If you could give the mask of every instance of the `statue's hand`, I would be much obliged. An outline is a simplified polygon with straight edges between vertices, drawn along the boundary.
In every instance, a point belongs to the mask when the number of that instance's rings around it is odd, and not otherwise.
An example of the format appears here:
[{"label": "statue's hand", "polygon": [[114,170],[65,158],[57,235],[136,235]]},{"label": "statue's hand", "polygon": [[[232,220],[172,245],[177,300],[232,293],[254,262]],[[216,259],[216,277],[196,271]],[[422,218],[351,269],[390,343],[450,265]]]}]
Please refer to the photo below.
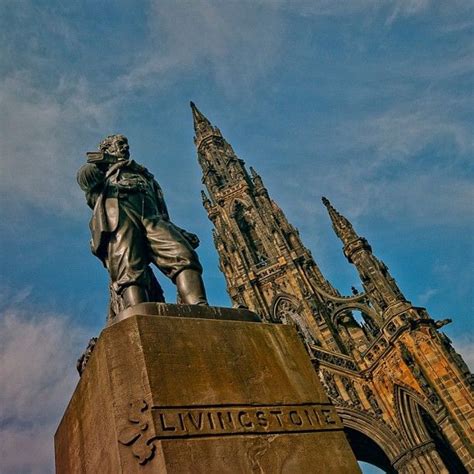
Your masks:
[{"label": "statue's hand", "polygon": [[95,164],[87,163],[80,168],[77,174],[77,181],[82,190],[87,193],[99,189],[103,185],[105,178],[105,172],[99,168]]}]

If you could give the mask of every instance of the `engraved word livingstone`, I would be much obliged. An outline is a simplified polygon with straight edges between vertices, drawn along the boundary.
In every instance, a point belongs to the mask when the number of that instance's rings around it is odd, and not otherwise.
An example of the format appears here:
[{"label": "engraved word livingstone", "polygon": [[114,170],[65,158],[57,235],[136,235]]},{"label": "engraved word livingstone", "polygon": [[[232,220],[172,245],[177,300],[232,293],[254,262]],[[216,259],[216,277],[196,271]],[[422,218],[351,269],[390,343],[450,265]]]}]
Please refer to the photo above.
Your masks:
[{"label": "engraved word livingstone", "polygon": [[[268,405],[231,405],[187,407],[167,407],[153,406],[149,407],[145,400],[138,400],[129,404],[130,410],[128,419],[129,424],[122,429],[118,438],[120,443],[127,446],[132,446],[132,451],[140,464],[144,464],[153,457],[155,450],[153,441],[161,439],[243,435],[273,434],[284,433],[303,433],[332,430],[340,430],[342,425],[333,406],[325,403],[315,403]],[[146,432],[151,423],[154,427],[154,434],[147,436]]]},{"label": "engraved word livingstone", "polygon": [[156,438],[205,436],[216,435],[252,434],[265,433],[315,431],[341,427],[335,415],[335,409],[332,405],[312,404],[305,404],[301,405],[247,406],[203,407],[196,408],[151,407],[152,415],[157,431]]},{"label": "engraved word livingstone", "polygon": [[297,431],[316,431],[322,429],[329,429],[337,424],[334,407],[323,407],[317,404],[309,405],[269,406],[209,407],[201,409],[167,409],[152,407],[153,418],[158,421],[157,426],[161,429],[159,437],[180,436],[240,435],[247,433],[255,434],[262,433],[275,433]]}]

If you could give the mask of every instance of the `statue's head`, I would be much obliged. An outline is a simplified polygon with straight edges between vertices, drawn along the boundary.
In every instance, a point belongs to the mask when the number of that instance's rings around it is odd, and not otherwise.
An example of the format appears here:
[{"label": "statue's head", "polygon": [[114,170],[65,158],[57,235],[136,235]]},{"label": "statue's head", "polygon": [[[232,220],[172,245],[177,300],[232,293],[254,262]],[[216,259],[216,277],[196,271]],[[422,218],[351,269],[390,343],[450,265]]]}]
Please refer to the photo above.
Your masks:
[{"label": "statue's head", "polygon": [[108,154],[114,156],[119,160],[127,160],[130,156],[128,140],[125,136],[120,134],[112,135],[105,138],[99,145],[99,150]]}]

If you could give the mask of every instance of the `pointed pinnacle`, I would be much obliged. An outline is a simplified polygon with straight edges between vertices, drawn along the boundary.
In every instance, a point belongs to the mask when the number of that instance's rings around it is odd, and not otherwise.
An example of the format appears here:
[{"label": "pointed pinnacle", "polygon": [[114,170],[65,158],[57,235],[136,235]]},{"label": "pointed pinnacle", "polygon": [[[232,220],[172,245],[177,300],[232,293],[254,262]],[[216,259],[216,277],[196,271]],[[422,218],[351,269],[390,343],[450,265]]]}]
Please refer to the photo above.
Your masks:
[{"label": "pointed pinnacle", "polygon": [[194,117],[201,115],[199,110],[197,108],[194,102],[192,101],[190,101],[190,106],[192,110],[193,116]]},{"label": "pointed pinnacle", "polygon": [[190,101],[190,106],[192,110],[194,128],[197,136],[205,130],[212,130],[212,126],[208,119],[200,112],[193,101]]},{"label": "pointed pinnacle", "polygon": [[193,114],[194,117],[200,120],[207,120],[197,107],[193,101],[190,101],[190,106],[192,110]]},{"label": "pointed pinnacle", "polygon": [[198,108],[197,108],[196,104],[192,101],[190,101],[190,106],[192,110],[194,116],[201,117],[199,118],[205,119],[205,118]]},{"label": "pointed pinnacle", "polygon": [[322,197],[322,202],[326,207],[333,225],[333,228],[337,236],[346,244],[351,241],[359,237],[354,230],[350,222],[333,207],[330,202],[326,197]]}]

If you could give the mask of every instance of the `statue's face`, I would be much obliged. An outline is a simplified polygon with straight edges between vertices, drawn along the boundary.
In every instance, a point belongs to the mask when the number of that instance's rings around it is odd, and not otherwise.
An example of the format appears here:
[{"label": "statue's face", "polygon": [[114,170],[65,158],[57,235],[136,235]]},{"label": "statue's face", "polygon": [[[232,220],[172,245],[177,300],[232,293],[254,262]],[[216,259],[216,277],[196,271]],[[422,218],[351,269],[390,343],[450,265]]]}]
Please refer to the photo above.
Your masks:
[{"label": "statue's face", "polygon": [[119,135],[113,138],[113,140],[107,151],[111,155],[115,156],[119,160],[126,160],[130,157],[129,146],[128,141],[126,137]]}]

